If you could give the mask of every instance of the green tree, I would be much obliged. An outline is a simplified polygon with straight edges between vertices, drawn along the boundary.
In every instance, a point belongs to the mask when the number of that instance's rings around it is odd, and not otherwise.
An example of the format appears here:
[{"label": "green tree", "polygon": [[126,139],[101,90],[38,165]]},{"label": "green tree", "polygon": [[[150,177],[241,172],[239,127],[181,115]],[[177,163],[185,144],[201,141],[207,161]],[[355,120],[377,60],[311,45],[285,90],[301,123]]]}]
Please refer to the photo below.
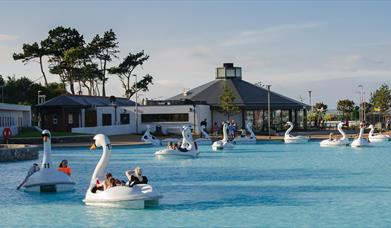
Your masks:
[{"label": "green tree", "polygon": [[386,84],[382,84],[372,95],[370,101],[374,110],[378,111],[383,114],[390,108],[391,104],[391,91],[388,85]]},{"label": "green tree", "polygon": [[98,68],[97,64],[93,63],[85,63],[79,70],[79,80],[87,90],[89,95],[94,95],[99,94],[99,92],[97,86],[97,79],[99,79],[103,78],[103,74],[101,70],[99,69]]},{"label": "green tree", "polygon": [[43,77],[45,82],[45,86],[49,85],[43,68],[43,57],[48,55],[50,53],[49,52],[45,46],[45,42],[41,42],[41,46],[36,42],[32,43],[34,44],[23,44],[23,49],[22,47],[23,52],[19,53],[14,53],[13,55],[13,59],[16,60],[22,60],[22,62],[26,64],[32,60],[37,59],[38,59],[41,71]]},{"label": "green tree", "polygon": [[118,58],[116,54],[119,52],[118,48],[118,44],[116,36],[116,34],[110,29],[110,30],[105,32],[101,38],[99,35],[96,35],[90,43],[89,42],[88,49],[91,51],[91,55],[99,61],[99,67],[102,72],[101,78],[102,84],[102,95],[106,97],[106,90],[105,86],[108,79],[109,78],[106,78],[107,67],[107,63],[112,61],[113,58]]},{"label": "green tree", "polygon": [[45,87],[39,84],[35,83],[26,77],[24,77],[17,79],[13,76],[8,78],[5,82],[4,88],[4,99],[5,103],[20,104],[33,105],[37,104],[37,96],[39,90],[48,97],[45,98],[50,99],[64,93],[65,91],[63,87],[59,84],[55,83],[50,83]]},{"label": "green tree", "polygon": [[[135,92],[134,84],[132,87],[130,81],[134,71],[138,66],[142,66],[144,62],[148,60],[149,56],[144,54],[144,50],[140,52],[135,54],[129,53],[127,57],[116,67],[112,67],[107,71],[111,74],[116,74],[119,78],[125,90],[125,96],[130,99]],[[137,90],[148,90],[148,86],[152,83],[152,77],[148,74],[141,79],[141,83],[137,82]]]},{"label": "green tree", "polygon": [[240,112],[240,110],[238,106],[234,103],[234,101],[236,98],[233,91],[226,85],[224,85],[222,93],[220,96],[220,109],[222,113],[228,117],[229,120],[230,116],[236,114]]},{"label": "green tree", "polygon": [[344,118],[348,118],[352,112],[353,112],[355,107],[355,103],[351,100],[345,99],[341,100],[339,100],[337,104],[337,110],[341,112]]},{"label": "green tree", "polygon": [[324,121],[323,120],[323,117],[325,114],[327,110],[328,106],[323,103],[324,102],[318,102],[320,103],[316,103],[313,108],[315,116],[315,127],[316,127],[320,126],[320,122]]},{"label": "green tree", "polygon": [[64,84],[68,83],[72,94],[75,94],[74,84],[76,79],[75,71],[75,67],[78,63],[79,58],[84,57],[84,39],[82,35],[75,29],[69,28],[65,28],[60,26],[56,28],[49,31],[48,38],[43,41],[43,42],[48,49],[50,56],[49,60],[50,66],[50,73],[54,74],[58,74],[61,80]]}]

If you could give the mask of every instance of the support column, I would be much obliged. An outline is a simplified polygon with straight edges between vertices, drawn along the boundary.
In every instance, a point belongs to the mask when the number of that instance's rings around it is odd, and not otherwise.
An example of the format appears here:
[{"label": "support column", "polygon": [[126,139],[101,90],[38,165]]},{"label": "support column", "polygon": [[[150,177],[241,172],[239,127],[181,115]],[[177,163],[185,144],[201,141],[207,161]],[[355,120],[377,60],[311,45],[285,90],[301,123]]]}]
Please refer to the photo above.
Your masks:
[{"label": "support column", "polygon": [[245,128],[245,111],[247,110],[243,109],[241,110],[242,112],[242,125],[241,123],[242,128]]},{"label": "support column", "polygon": [[85,108],[81,109],[81,114],[80,123],[80,127],[85,127],[85,109],[83,109]]},{"label": "support column", "polygon": [[305,108],[303,111],[303,126],[306,131],[307,129],[307,111]]}]

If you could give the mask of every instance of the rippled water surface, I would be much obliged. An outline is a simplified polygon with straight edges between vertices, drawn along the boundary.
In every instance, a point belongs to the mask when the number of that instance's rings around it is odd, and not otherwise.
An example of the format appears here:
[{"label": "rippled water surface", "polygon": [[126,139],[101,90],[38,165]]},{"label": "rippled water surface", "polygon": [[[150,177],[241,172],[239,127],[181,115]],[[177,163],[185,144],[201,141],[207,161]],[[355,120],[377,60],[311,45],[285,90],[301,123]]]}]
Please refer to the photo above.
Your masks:
[{"label": "rippled water surface", "polygon": [[116,177],[125,178],[123,172],[137,165],[141,166],[153,186],[164,196],[159,207],[143,210],[119,209],[85,206],[82,201],[94,168],[102,151],[90,151],[85,148],[62,149],[54,148],[52,158],[56,164],[63,159],[68,159],[73,171],[72,177],[77,183],[75,192],[60,194],[37,194],[14,190],[24,177],[28,168],[34,161],[11,163],[1,163],[0,227],[21,226],[82,227],[113,226],[138,226],[157,227],[186,226],[190,227],[221,226],[324,227],[336,226],[341,227],[391,227],[391,142],[370,148],[354,149],[349,147],[339,148],[320,148],[318,142],[311,142],[304,145],[288,145],[277,143],[262,143],[255,145],[237,145],[235,150],[212,152],[209,146],[202,146],[199,158],[195,159],[175,158],[158,159],[152,154],[158,149],[154,147],[113,147],[109,170]]}]

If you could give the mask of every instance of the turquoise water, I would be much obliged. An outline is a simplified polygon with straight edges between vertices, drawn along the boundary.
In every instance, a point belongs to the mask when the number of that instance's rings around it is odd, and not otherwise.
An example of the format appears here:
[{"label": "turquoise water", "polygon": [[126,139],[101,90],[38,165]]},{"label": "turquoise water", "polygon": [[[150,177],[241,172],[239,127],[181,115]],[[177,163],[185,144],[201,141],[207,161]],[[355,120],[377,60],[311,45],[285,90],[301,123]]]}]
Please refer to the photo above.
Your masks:
[{"label": "turquoise water", "polygon": [[158,149],[153,147],[114,147],[109,167],[114,176],[124,178],[123,172],[138,165],[143,168],[143,173],[148,176],[150,183],[164,195],[160,207],[143,210],[119,209],[85,206],[82,201],[94,168],[102,151],[90,151],[85,148],[63,149],[53,149],[52,159],[56,163],[63,159],[68,159],[73,171],[73,178],[77,183],[75,192],[60,194],[35,194],[14,190],[23,178],[33,161],[0,164],[1,170],[0,180],[2,193],[0,199],[0,227],[29,226],[76,227],[119,226],[166,227],[179,226],[196,227],[215,226],[312,227],[391,227],[391,142],[371,148],[353,149],[349,147],[341,148],[320,148],[318,142],[311,142],[305,145],[288,145],[277,143],[262,143],[255,145],[237,145],[235,150],[212,152],[208,146],[202,146],[200,157],[196,159],[165,159],[159,160],[152,154]]}]

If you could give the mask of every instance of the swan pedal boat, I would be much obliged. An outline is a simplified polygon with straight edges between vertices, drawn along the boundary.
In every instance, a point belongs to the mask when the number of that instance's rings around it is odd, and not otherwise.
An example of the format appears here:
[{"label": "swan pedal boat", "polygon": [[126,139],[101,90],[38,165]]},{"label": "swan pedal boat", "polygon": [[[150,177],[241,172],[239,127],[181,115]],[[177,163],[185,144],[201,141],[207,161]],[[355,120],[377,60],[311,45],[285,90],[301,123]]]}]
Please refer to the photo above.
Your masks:
[{"label": "swan pedal boat", "polygon": [[182,144],[176,149],[174,149],[166,148],[155,152],[155,155],[160,156],[158,155],[169,156],[184,156],[197,157],[200,153],[196,145],[193,140],[191,133],[191,127],[189,126],[184,126],[182,130],[182,134],[183,138]]},{"label": "swan pedal boat", "polygon": [[141,209],[150,206],[155,206],[159,204],[159,201],[163,196],[158,193],[150,184],[139,184],[132,187],[124,186],[115,186],[103,191],[99,191],[93,192],[93,190],[96,185],[96,180],[103,180],[106,173],[106,169],[111,155],[111,145],[109,139],[104,134],[99,134],[94,137],[94,143],[91,147],[91,149],[95,149],[97,147],[103,147],[103,153],[95,169],[90,182],[90,185],[87,191],[83,202],[87,205],[114,207]]},{"label": "swan pedal boat", "polygon": [[292,130],[294,126],[292,122],[288,121],[287,123],[290,127],[288,129],[285,133],[284,138],[284,142],[288,144],[294,144],[307,143],[309,141],[309,137],[307,136],[294,136],[290,135],[290,133]]},{"label": "swan pedal boat", "polygon": [[342,136],[342,138],[338,139],[329,139],[323,140],[320,142],[320,146],[323,147],[332,147],[343,146],[347,146],[349,145],[349,141],[346,137],[346,135],[342,129],[344,123],[340,122],[337,127],[338,130]]},{"label": "swan pedal boat", "polygon": [[196,139],[193,141],[199,145],[211,145],[212,143],[212,141],[209,135],[205,130],[205,126],[203,124],[200,128],[201,136],[201,138]]},{"label": "swan pedal boat", "polygon": [[30,176],[24,185],[24,190],[28,192],[62,192],[73,191],[75,186],[75,182],[71,180],[69,176],[63,172],[61,172],[54,168],[51,159],[51,133],[47,130],[43,130],[42,133],[44,147],[43,150],[43,157],[41,166],[39,171]]},{"label": "swan pedal boat", "polygon": [[228,126],[225,122],[223,125],[223,139],[218,141],[215,141],[212,145],[212,150],[214,151],[226,149],[232,149],[234,148],[234,144],[229,141],[228,138],[227,129],[228,131]]},{"label": "swan pedal boat", "polygon": [[142,141],[150,143],[155,146],[159,146],[161,145],[161,141],[158,138],[151,134],[150,129],[150,125],[147,125],[146,128],[147,128],[145,132],[141,138]]},{"label": "swan pedal boat", "polygon": [[353,140],[352,144],[351,142],[351,147],[366,147],[371,146],[371,144],[367,139],[363,138],[364,131],[364,127],[360,127],[360,130],[358,138]]},{"label": "swan pedal boat", "polygon": [[131,208],[136,209],[159,205],[159,200],[164,197],[156,193],[153,189],[151,185],[145,184],[139,184],[132,187],[124,186],[118,186],[112,187],[104,191],[98,191],[94,193],[87,194],[85,199],[83,200],[86,205],[92,205],[114,207],[127,208]]},{"label": "swan pedal boat", "polygon": [[253,131],[252,130],[252,124],[253,123],[249,122],[246,124],[246,128],[249,133],[250,133],[250,136],[241,137],[241,136],[236,137],[233,141],[234,144],[256,144],[256,137]]},{"label": "swan pedal boat", "polygon": [[375,134],[374,131],[375,130],[373,125],[372,124],[367,127],[371,130],[370,131],[368,135],[368,138],[371,143],[377,143],[386,142],[390,140],[390,136],[388,135],[384,135],[380,133],[379,134]]}]

